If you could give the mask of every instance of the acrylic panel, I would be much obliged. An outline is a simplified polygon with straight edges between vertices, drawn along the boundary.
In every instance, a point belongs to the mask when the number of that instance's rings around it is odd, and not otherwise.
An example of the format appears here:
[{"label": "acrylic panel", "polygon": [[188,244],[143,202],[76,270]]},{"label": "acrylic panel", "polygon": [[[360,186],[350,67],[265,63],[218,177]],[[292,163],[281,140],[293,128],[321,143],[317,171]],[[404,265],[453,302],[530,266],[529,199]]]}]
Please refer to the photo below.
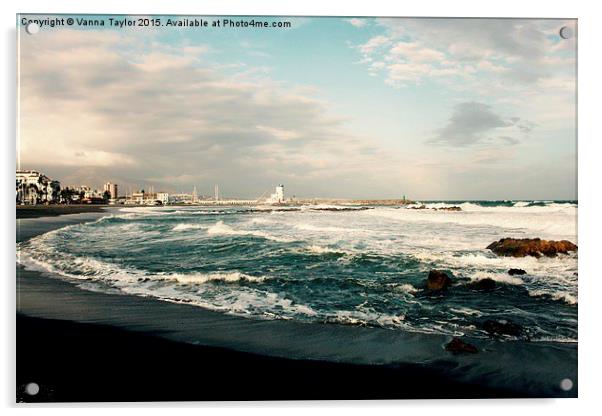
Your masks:
[{"label": "acrylic panel", "polygon": [[577,397],[578,298],[577,243],[577,20],[570,19],[212,16],[39,15],[17,15],[18,67],[16,206],[17,230],[17,402],[502,398]]}]

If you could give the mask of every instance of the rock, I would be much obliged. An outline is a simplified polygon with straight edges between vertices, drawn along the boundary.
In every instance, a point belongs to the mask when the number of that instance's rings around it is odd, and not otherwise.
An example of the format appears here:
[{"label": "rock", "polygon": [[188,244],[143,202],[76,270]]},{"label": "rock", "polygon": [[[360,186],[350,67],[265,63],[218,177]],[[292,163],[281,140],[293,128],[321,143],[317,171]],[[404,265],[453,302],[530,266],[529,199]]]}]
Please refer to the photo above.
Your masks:
[{"label": "rock", "polygon": [[468,286],[472,289],[480,291],[490,291],[495,289],[496,287],[496,283],[493,279],[487,278],[483,278],[485,279],[480,279],[470,283],[469,284]]},{"label": "rock", "polygon": [[503,320],[496,321],[494,320],[486,320],[483,324],[483,329],[491,335],[500,335],[519,336],[523,331],[521,326],[511,321]]},{"label": "rock", "polygon": [[455,354],[462,353],[477,353],[478,349],[474,345],[467,343],[456,337],[454,337],[445,347],[446,350]]},{"label": "rock", "polygon": [[512,276],[517,275],[525,275],[526,273],[526,271],[522,269],[512,268],[508,270],[508,274]]},{"label": "rock", "polygon": [[426,281],[426,289],[433,291],[438,291],[446,289],[451,285],[452,281],[450,277],[445,273],[441,271],[435,270],[431,270]]},{"label": "rock", "polygon": [[451,206],[453,207],[443,207],[438,209],[438,210],[449,211],[462,211],[461,207],[455,206]]},{"label": "rock", "polygon": [[570,251],[577,251],[577,246],[569,241],[565,240],[560,241],[542,240],[540,238],[528,239],[504,238],[486,247],[491,250],[496,254],[500,256],[522,257],[529,256],[540,257],[543,255],[549,257],[554,257],[559,253],[566,254]]},{"label": "rock", "polygon": [[415,209],[419,210],[426,209],[426,206],[425,205],[421,205],[417,207],[408,207],[411,209]]}]

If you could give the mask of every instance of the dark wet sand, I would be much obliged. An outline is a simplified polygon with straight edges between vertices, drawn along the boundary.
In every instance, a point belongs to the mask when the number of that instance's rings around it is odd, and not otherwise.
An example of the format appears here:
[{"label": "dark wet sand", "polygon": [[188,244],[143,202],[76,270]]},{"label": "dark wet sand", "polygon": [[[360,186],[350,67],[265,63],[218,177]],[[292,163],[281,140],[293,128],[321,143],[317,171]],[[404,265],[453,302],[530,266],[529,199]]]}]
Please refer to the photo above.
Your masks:
[{"label": "dark wet sand", "polygon": [[16,219],[25,218],[35,218],[57,216],[61,215],[85,213],[98,212],[103,212],[103,205],[86,205],[74,204],[72,205],[20,205],[16,206]]},{"label": "dark wet sand", "polygon": [[[210,311],[190,305],[175,304],[148,298],[85,291],[71,283],[17,267],[17,398],[21,401],[125,401],[204,400],[359,399],[529,397],[577,397],[577,344],[502,342],[495,340],[470,340],[481,350],[478,354],[452,355],[442,348],[450,337],[407,333],[382,329],[276,321],[251,320]],[[20,220],[17,240],[21,241],[43,232],[73,223],[93,220],[105,214],[83,214],[45,219]],[[32,381],[41,385],[38,396],[27,396],[23,386]],[[560,380],[569,377],[576,383],[573,390],[564,393],[559,387]]]},{"label": "dark wet sand", "polygon": [[[309,360],[293,360],[236,351],[224,348],[201,346],[172,341],[145,333],[132,332],[105,325],[83,324],[70,321],[32,318],[17,313],[17,400],[30,402],[37,401],[61,402],[66,401],[189,401],[212,400],[363,399],[485,397],[516,397],[514,392],[455,382],[436,371],[417,364],[359,365]],[[28,396],[24,391],[25,385],[33,380],[42,387],[38,396]]]}]

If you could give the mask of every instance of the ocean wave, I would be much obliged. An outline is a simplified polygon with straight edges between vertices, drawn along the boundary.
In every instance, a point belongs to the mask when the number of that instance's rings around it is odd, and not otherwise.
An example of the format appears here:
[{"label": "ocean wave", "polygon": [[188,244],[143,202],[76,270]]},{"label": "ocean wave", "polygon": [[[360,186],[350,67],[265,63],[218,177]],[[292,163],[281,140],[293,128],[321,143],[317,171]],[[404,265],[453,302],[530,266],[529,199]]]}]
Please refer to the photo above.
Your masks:
[{"label": "ocean wave", "polygon": [[177,273],[171,274],[156,274],[157,278],[163,280],[167,279],[176,281],[179,283],[184,284],[205,283],[214,281],[233,282],[245,281],[246,282],[263,282],[268,278],[264,276],[257,277],[239,272],[224,272],[220,273],[201,273],[181,274]]},{"label": "ocean wave", "polygon": [[472,317],[479,317],[483,316],[483,313],[477,310],[466,307],[453,307],[448,309],[450,310],[450,311],[457,314],[460,314]]},{"label": "ocean wave", "polygon": [[173,211],[168,209],[164,207],[135,207],[127,208],[129,207],[119,208],[119,212],[137,215],[154,216],[160,216],[169,215],[173,213]]},{"label": "ocean wave", "polygon": [[211,235],[235,235],[242,236],[246,235],[259,237],[279,242],[290,242],[295,240],[291,238],[276,236],[263,231],[255,230],[246,230],[236,229],[231,226],[226,224],[222,221],[218,221],[217,223],[207,228],[207,233]]},{"label": "ocean wave", "polygon": [[396,284],[392,285],[393,289],[393,290],[410,294],[415,294],[419,292],[419,289],[410,284],[405,283],[403,284]]},{"label": "ocean wave", "polygon": [[[453,213],[428,209],[419,210],[407,209],[383,208],[361,211],[360,215],[378,217],[397,222],[451,224],[469,227],[479,227],[492,226],[507,230],[514,235],[518,231],[523,230],[533,235],[550,239],[566,239],[576,243],[577,221],[577,207],[571,206],[519,207],[484,207],[471,203],[459,204],[463,211]],[[443,204],[432,204],[426,208],[439,208],[453,205]]]},{"label": "ocean wave", "polygon": [[[93,223],[73,225],[42,235],[17,246],[18,260],[27,267],[36,267],[73,282],[84,289],[124,293],[178,303],[185,303],[221,312],[261,319],[288,319],[381,327],[429,333],[457,334],[467,332],[481,334],[462,323],[474,324],[474,317],[490,317],[492,308],[497,308],[525,327],[535,328],[535,333],[553,336],[570,334],[572,322],[554,323],[538,318],[558,310],[572,318],[577,309],[566,306],[577,304],[577,254],[552,258],[520,258],[498,257],[483,247],[505,236],[534,236],[546,238],[575,219],[570,214],[576,207],[566,204],[531,207],[517,201],[509,201],[507,206],[491,208],[462,205],[463,211],[452,214],[430,210],[409,210],[384,207],[342,215],[330,215],[306,209],[300,213],[278,212],[279,216],[267,216],[262,212],[223,209],[240,215],[213,218],[193,216],[222,215],[221,211],[154,208],[136,208],[106,216]],[[472,296],[460,287],[452,288],[440,303],[429,297],[414,296],[430,270],[435,268],[449,271],[459,283],[489,278],[506,285],[520,285],[525,291],[509,288],[490,296]],[[506,273],[511,267],[527,270],[525,276],[511,276]],[[276,246],[258,238],[288,243]],[[239,270],[223,271],[224,265],[235,265]],[[546,297],[560,301],[547,303],[535,297]],[[517,227],[530,222],[540,225],[529,228]],[[535,232],[541,224],[546,232]],[[365,305],[377,305],[378,312]],[[217,236],[242,236],[237,239]],[[498,225],[481,224],[485,220]]]},{"label": "ocean wave", "polygon": [[172,231],[184,231],[196,229],[207,229],[207,227],[200,224],[185,223],[182,223],[178,224],[172,228]]},{"label": "ocean wave", "polygon": [[503,273],[498,273],[486,271],[477,271],[468,276],[473,282],[485,279],[490,279],[502,283],[514,285],[521,285],[525,282],[521,278]]},{"label": "ocean wave", "polygon": [[252,276],[238,271],[228,272],[198,273],[154,273],[129,267],[120,266],[109,262],[89,257],[83,257],[59,253],[50,246],[45,244],[44,240],[33,241],[29,247],[23,246],[18,251],[17,262],[23,266],[29,269],[45,272],[75,280],[85,280],[104,281],[108,283],[116,283],[120,286],[131,284],[173,281],[181,284],[206,283],[214,281],[233,282],[263,282],[268,278],[264,276]]},{"label": "ocean wave", "polygon": [[325,247],[317,245],[310,245],[305,248],[305,250],[311,253],[318,254],[346,254],[346,252],[340,249],[335,248]]},{"label": "ocean wave", "polygon": [[304,231],[320,232],[337,233],[347,233],[359,231],[360,230],[349,228],[344,227],[326,226],[315,225],[308,223],[301,223],[294,225],[294,228]]},{"label": "ocean wave", "polygon": [[379,313],[369,310],[364,310],[362,308],[355,310],[341,310],[325,315],[325,322],[330,323],[334,323],[357,326],[375,326],[399,328],[408,328],[408,325],[404,321],[406,316],[402,315],[394,315]]},{"label": "ocean wave", "polygon": [[541,297],[550,298],[558,301],[562,301],[570,305],[574,305],[578,304],[578,300],[576,296],[568,292],[564,291],[556,291],[552,292],[548,290],[540,289],[528,290],[529,295],[533,297]]}]

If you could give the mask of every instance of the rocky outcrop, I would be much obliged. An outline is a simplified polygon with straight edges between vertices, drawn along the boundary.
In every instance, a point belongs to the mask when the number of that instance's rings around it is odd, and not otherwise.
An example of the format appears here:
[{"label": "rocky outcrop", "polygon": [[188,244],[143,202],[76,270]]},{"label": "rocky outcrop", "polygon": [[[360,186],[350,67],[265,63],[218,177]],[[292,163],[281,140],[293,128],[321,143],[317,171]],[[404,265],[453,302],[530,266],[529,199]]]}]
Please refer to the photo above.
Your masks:
[{"label": "rocky outcrop", "polygon": [[466,353],[477,353],[478,349],[474,345],[464,342],[460,338],[454,337],[445,347],[446,350],[455,354]]},{"label": "rocky outcrop", "polygon": [[452,283],[452,279],[444,272],[437,270],[431,270],[427,278],[425,286],[427,290],[434,291],[439,291],[447,289]]},{"label": "rocky outcrop", "polygon": [[558,254],[567,254],[568,252],[577,250],[577,246],[569,241],[565,240],[560,241],[542,240],[540,238],[527,239],[504,238],[486,247],[491,250],[496,254],[500,256],[523,257],[527,256],[542,257],[540,256],[554,257]]},{"label": "rocky outcrop", "polygon": [[518,336],[522,334],[523,328],[519,325],[511,321],[503,320],[487,320],[482,324],[483,329],[491,335],[499,335]]},{"label": "rocky outcrop", "polygon": [[426,206],[425,205],[421,205],[417,207],[409,207],[409,209],[420,210],[426,209]]},{"label": "rocky outcrop", "polygon": [[461,207],[455,206],[451,206],[453,207],[447,207],[435,208],[435,210],[446,211],[462,211]]},{"label": "rocky outcrop", "polygon": [[496,283],[493,279],[487,278],[483,278],[485,279],[480,279],[475,281],[468,284],[468,286],[472,289],[480,291],[490,291],[495,289],[496,287]]},{"label": "rocky outcrop", "polygon": [[508,270],[508,274],[512,276],[517,275],[525,275],[526,273],[526,271],[522,269],[512,268]]}]

